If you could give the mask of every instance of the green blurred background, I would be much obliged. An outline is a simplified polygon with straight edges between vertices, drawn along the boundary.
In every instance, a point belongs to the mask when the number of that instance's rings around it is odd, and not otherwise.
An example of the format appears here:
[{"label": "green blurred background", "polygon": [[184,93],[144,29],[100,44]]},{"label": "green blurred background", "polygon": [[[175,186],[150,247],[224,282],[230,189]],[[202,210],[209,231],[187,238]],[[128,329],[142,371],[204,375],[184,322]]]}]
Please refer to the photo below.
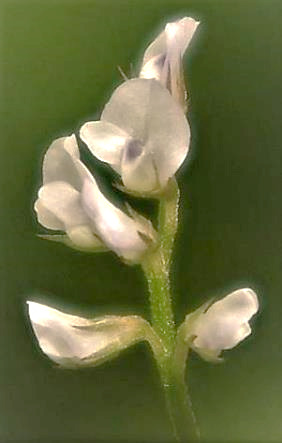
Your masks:
[{"label": "green blurred background", "polygon": [[[149,317],[145,284],[140,269],[124,266],[113,254],[87,255],[37,238],[36,233],[44,231],[36,223],[32,207],[40,181],[40,169],[43,152],[54,138],[76,131],[86,119],[96,118],[115,86],[121,82],[118,65],[129,74],[131,61],[136,72],[144,49],[165,22],[188,14],[202,22],[184,65],[191,99],[189,116],[193,137],[190,156],[178,176],[182,194],[180,230],[176,247],[176,258],[173,275],[177,321],[212,295],[219,296],[239,286],[250,286],[257,290],[261,300],[261,311],[254,323],[254,334],[237,348],[227,353],[225,364],[213,366],[192,355],[190,367],[190,391],[204,442],[282,442],[282,148],[281,144],[282,4],[280,0],[142,0],[10,1],[0,2],[1,157],[0,172],[1,195],[0,332],[0,442],[133,442],[171,442],[171,433],[156,369],[147,346],[141,344],[123,353],[119,358],[100,367],[75,372],[56,369],[40,352],[34,341],[26,314],[25,299],[30,298],[62,308],[71,307],[75,312],[108,313],[135,313]],[[107,188],[111,180],[110,169],[93,163],[85,151],[83,155],[97,172],[100,182]],[[150,203],[134,202],[136,207],[153,214],[155,209]]]}]

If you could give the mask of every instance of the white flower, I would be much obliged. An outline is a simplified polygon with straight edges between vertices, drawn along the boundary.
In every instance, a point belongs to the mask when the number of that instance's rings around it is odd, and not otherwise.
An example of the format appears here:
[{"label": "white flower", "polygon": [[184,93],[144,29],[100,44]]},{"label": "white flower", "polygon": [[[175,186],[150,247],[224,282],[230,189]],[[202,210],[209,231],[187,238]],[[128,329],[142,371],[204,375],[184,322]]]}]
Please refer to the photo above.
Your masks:
[{"label": "white flower", "polygon": [[45,354],[53,361],[61,366],[68,367],[93,366],[102,362],[116,355],[121,351],[131,345],[139,341],[146,339],[146,329],[148,326],[147,322],[139,316],[107,316],[91,319],[70,315],[50,307],[34,302],[28,301],[28,311],[32,326],[40,347]]},{"label": "white flower", "polygon": [[190,131],[188,123],[182,110],[169,93],[157,80],[133,79],[125,82],[116,89],[105,108],[99,121],[89,122],[83,125],[80,131],[80,136],[95,157],[110,164],[121,176],[124,186],[128,189],[142,194],[156,192],[165,187],[169,179],[175,174],[187,155],[190,139]]},{"label": "white flower", "polygon": [[217,360],[222,351],[230,349],[234,347],[252,333],[249,321],[257,312],[259,307],[257,296],[255,292],[248,288],[236,290],[213,304],[205,310],[201,309],[192,314],[186,318],[186,326],[190,337],[194,337],[191,347],[206,360]]},{"label": "white flower", "polygon": [[185,107],[186,96],[185,85],[183,77],[182,59],[187,48],[199,24],[200,23],[189,17],[185,17],[180,20],[167,24],[164,30],[149,46],[145,52],[140,73],[140,78],[153,78],[159,80],[164,86],[168,88],[175,100]]},{"label": "white flower", "polygon": [[[97,250],[105,245],[127,261],[138,262],[148,247],[148,241],[153,240],[154,232],[150,222],[143,217],[135,215],[129,216],[109,202],[100,191],[94,178],[80,160],[76,139],[74,135],[55,140],[46,152],[43,163],[43,186],[40,188],[35,206],[39,222],[48,229],[64,231],[63,235],[55,235],[54,241],[60,240],[73,247],[84,250]],[[45,236],[50,240],[53,236]]]}]

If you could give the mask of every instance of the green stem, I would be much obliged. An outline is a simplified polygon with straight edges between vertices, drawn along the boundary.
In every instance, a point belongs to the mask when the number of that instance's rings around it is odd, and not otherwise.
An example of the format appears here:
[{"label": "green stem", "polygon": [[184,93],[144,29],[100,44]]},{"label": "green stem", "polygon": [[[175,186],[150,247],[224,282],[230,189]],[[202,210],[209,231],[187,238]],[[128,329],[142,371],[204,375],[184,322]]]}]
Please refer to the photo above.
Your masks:
[{"label": "green stem", "polygon": [[178,226],[179,195],[180,196],[178,185],[176,181],[173,177],[169,182],[164,194],[163,198],[160,199],[159,208],[159,228],[160,242],[166,264],[168,269],[169,269],[171,263],[171,259],[175,237],[177,232]]},{"label": "green stem", "polygon": [[[178,329],[176,338],[175,351],[172,363],[172,377],[174,380],[175,391],[173,395],[177,402],[183,406],[178,409],[178,415],[175,420],[179,423],[179,432],[185,436],[185,429],[182,429],[182,425],[185,419],[186,425],[190,430],[190,438],[192,442],[198,441],[200,437],[200,433],[196,422],[196,418],[193,411],[186,381],[187,376],[186,371],[187,364],[190,346],[190,343],[186,339],[186,331],[185,326],[183,323]],[[181,415],[184,413],[183,418]]]},{"label": "green stem", "polygon": [[143,263],[143,269],[148,282],[150,297],[150,302],[152,322],[154,328],[163,341],[166,349],[169,354],[173,353],[175,338],[175,325],[172,307],[170,289],[170,281],[169,277],[171,258],[175,236],[177,231],[178,221],[179,189],[175,179],[171,179],[161,197],[159,203],[158,232],[159,230],[159,245],[158,249],[148,256]]},{"label": "green stem", "polygon": [[170,289],[170,281],[169,276],[173,246],[178,224],[179,189],[176,182],[173,178],[160,199],[159,210],[159,247],[145,259],[142,265],[146,277],[148,282],[150,297],[151,317],[153,328],[163,344],[164,351],[155,356],[157,360],[161,377],[163,387],[165,394],[167,407],[173,428],[176,441],[183,443],[191,443],[197,441],[197,435],[194,418],[189,400],[187,388],[185,384],[185,373],[187,353],[187,347],[178,346],[179,333],[177,336],[173,313]]},{"label": "green stem", "polygon": [[176,441],[180,443],[195,443],[199,441],[199,435],[195,423],[195,419],[188,394],[187,387],[182,377],[179,379],[172,376],[169,384],[164,385],[164,390],[166,398],[166,403],[173,429],[175,438]]},{"label": "green stem", "polygon": [[174,349],[175,337],[175,326],[171,302],[169,279],[168,269],[161,249],[159,249],[149,256],[143,264],[143,269],[148,282],[150,297],[151,318],[153,327],[154,329],[161,339],[164,345],[167,354],[171,355]]}]

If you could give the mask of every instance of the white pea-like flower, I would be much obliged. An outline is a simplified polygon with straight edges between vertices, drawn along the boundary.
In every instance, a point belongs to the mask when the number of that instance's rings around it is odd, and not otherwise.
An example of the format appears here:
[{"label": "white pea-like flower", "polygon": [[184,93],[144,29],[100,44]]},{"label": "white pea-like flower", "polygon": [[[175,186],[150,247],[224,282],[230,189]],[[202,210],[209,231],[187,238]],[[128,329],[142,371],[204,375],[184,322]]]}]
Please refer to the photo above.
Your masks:
[{"label": "white pea-like flower", "polygon": [[257,313],[259,306],[257,295],[252,289],[246,288],[239,289],[231,293],[220,300],[213,303],[206,309],[200,309],[186,318],[185,321],[188,335],[193,339],[191,346],[195,351],[205,359],[213,361],[218,360],[222,351],[230,349],[234,347],[251,334],[250,319]]},{"label": "white pea-like flower", "polygon": [[164,30],[158,36],[149,46],[145,52],[140,73],[140,78],[153,78],[161,82],[164,86],[168,88],[175,100],[185,107],[186,98],[186,94],[182,63],[183,56],[190,43],[195,32],[199,24],[199,22],[189,17],[185,17],[177,21],[171,23],[167,23]]},{"label": "white pea-like flower", "polygon": [[113,357],[126,348],[142,340],[146,340],[146,331],[149,326],[147,322],[141,317],[132,315],[128,316],[105,316],[91,319],[68,314],[45,305],[30,301],[28,301],[28,312],[32,327],[41,350],[53,361],[60,366],[70,368],[90,366],[94,366],[101,363]]},{"label": "white pea-like flower", "polygon": [[146,251],[150,242],[154,240],[154,231],[151,224],[148,220],[132,211],[130,215],[126,214],[107,200],[100,190],[93,176],[81,161],[75,135],[59,138],[53,142],[45,154],[43,162],[43,186],[39,189],[38,198],[35,203],[35,210],[40,224],[49,229],[62,231],[65,233],[45,236],[50,240],[61,241],[77,249],[95,251],[104,248],[112,250],[128,262],[138,262]]},{"label": "white pea-like flower", "polygon": [[153,79],[133,79],[125,82],[115,90],[113,94],[102,113],[100,121],[91,121],[84,124],[80,131],[80,136],[95,157],[109,164],[121,177],[123,184],[127,189],[141,194],[156,193],[163,189],[176,172],[183,162],[188,152],[190,140],[190,129],[182,109],[165,88],[157,81]]}]

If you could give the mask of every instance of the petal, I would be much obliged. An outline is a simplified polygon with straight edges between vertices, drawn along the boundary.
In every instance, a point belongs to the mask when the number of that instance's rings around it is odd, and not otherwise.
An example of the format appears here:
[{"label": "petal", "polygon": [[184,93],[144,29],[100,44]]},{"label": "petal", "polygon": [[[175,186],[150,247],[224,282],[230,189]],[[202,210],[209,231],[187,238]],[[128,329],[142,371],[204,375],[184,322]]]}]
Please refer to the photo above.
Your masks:
[{"label": "petal", "polygon": [[196,337],[193,344],[197,351],[197,348],[214,351],[217,355],[223,350],[232,348],[250,334],[251,330],[248,322],[251,318],[258,310],[258,300],[255,292],[248,288],[237,290],[211,305],[209,309],[203,314],[199,318],[194,327],[193,332]]},{"label": "petal", "polygon": [[176,101],[185,109],[186,107],[186,91],[183,71],[182,60],[183,55],[189,44],[199,23],[191,18],[186,17],[176,22],[167,24],[165,30],[167,45],[167,73],[164,72],[164,77],[161,79],[168,88]]},{"label": "petal", "polygon": [[147,247],[146,243],[140,238],[139,231],[143,232],[143,226],[124,213],[108,201],[100,191],[96,183],[86,180],[84,184],[82,194],[83,206],[86,212],[92,221],[95,231],[107,246],[128,261],[138,262],[145,251]]},{"label": "petal", "polygon": [[190,43],[195,32],[200,22],[197,21],[190,17],[184,17],[178,21],[167,24],[165,28],[166,42],[167,49],[171,49],[176,52],[179,51],[181,56],[183,56],[187,48]]},{"label": "petal", "polygon": [[88,225],[80,225],[67,229],[66,233],[70,241],[70,246],[76,247],[81,250],[94,250],[92,251],[98,250],[105,249],[104,245],[98,237],[94,235],[92,231]]},{"label": "petal", "polygon": [[83,125],[80,130],[80,136],[95,157],[102,161],[110,164],[118,172],[120,172],[120,166],[122,153],[130,138],[128,134],[113,124],[103,121],[96,121],[92,122],[88,122]]},{"label": "petal", "polygon": [[64,225],[61,220],[57,217],[49,210],[45,207],[41,199],[37,199],[34,205],[34,208],[37,215],[38,222],[43,226],[49,229],[58,230],[62,230],[64,229]]},{"label": "petal", "polygon": [[[164,77],[163,69],[165,68],[165,62],[167,57],[176,57],[177,59],[182,57],[190,42],[199,24],[200,23],[189,17],[185,17],[180,20],[167,24],[164,31],[162,31],[158,37],[151,43],[145,52],[139,78],[154,78],[157,80],[163,80],[165,85],[167,81]],[[168,76],[168,69],[167,74]]]},{"label": "petal", "polygon": [[128,144],[123,154],[121,166],[121,174],[124,186],[128,189],[140,192],[150,192],[158,189],[159,185],[159,181],[158,172],[155,164],[153,155],[148,154],[138,141],[132,141],[132,143]]},{"label": "petal", "polygon": [[164,53],[163,53],[156,55],[148,60],[142,67],[139,76],[141,78],[150,79],[154,79],[160,81],[162,80],[163,74],[164,62],[165,64],[166,57]]},{"label": "petal", "polygon": [[80,190],[82,185],[80,174],[78,173],[74,159],[79,159],[79,152],[76,140],[75,135],[68,137],[63,137],[55,140],[51,145],[44,156],[43,165],[43,185],[55,181],[64,181],[72,185],[75,189]]},{"label": "petal", "polygon": [[[41,235],[37,236],[42,239],[51,241],[61,243],[76,250],[84,252],[102,252],[108,250],[105,246],[90,230],[88,226],[81,226],[68,230],[68,234],[51,234]],[[91,232],[91,236],[88,236],[84,230],[84,229]],[[77,232],[73,232],[77,230],[81,230],[80,234]]]},{"label": "petal", "polygon": [[64,230],[80,225],[86,225],[89,223],[89,219],[83,209],[81,204],[80,193],[69,184],[61,181],[49,183],[40,188],[38,195],[41,204],[59,220],[63,224]]},{"label": "petal", "polygon": [[145,335],[144,331],[146,323],[141,317],[135,316],[107,316],[90,320],[86,318],[70,315],[44,305],[29,301],[28,302],[29,315],[33,329],[41,349],[48,357],[60,365],[68,367],[96,365],[115,355],[127,347],[139,341],[144,339]]},{"label": "petal", "polygon": [[249,288],[242,288],[244,289],[239,289],[229,294],[220,300],[212,304],[208,310],[205,315],[212,316],[214,319],[217,315],[218,318],[227,315],[237,316],[240,321],[248,321],[258,310],[259,306],[257,296],[253,290]]},{"label": "petal", "polygon": [[148,47],[145,52],[144,54],[143,61],[143,66],[153,58],[160,55],[165,53],[166,51],[166,38],[165,31],[162,31]]},{"label": "petal", "polygon": [[[140,145],[143,157],[141,168],[136,175],[136,185],[131,176],[131,189],[141,192],[140,183],[143,179],[139,179],[139,174],[148,174],[150,181],[150,185],[154,184],[156,179],[155,171],[153,167],[146,171],[150,162],[156,167],[160,186],[165,186],[169,178],[173,176],[187,155],[190,138],[190,131],[188,123],[182,110],[169,93],[160,83],[154,80],[140,79],[134,79],[125,82],[117,88],[103,111],[101,119],[117,126],[129,134],[134,140],[135,145]],[[129,171],[131,163],[136,161],[135,157],[124,155],[122,162],[122,170]],[[149,188],[144,181],[143,186]]]}]

